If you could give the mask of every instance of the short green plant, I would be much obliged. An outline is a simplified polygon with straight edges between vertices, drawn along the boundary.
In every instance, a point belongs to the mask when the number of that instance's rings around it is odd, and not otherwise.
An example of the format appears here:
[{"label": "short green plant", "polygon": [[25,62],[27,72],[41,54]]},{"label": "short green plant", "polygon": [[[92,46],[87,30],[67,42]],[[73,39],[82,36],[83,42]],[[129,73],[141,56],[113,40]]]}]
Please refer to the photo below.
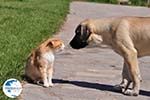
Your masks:
[{"label": "short green plant", "polygon": [[[131,1],[131,5],[140,6],[146,6],[147,4],[147,0],[129,0],[130,3]],[[94,2],[107,3],[113,4],[117,4],[117,0],[88,0],[86,1]]]},{"label": "short green plant", "polygon": [[49,37],[53,35],[59,28],[61,24],[62,24],[69,9],[69,0],[0,0],[0,84],[1,88],[0,93],[0,100],[5,100],[9,99],[3,94],[2,89],[2,85],[4,81],[10,78],[15,78],[20,80],[21,78],[22,73],[23,75],[25,61],[27,57],[31,50],[37,46],[40,42]]}]

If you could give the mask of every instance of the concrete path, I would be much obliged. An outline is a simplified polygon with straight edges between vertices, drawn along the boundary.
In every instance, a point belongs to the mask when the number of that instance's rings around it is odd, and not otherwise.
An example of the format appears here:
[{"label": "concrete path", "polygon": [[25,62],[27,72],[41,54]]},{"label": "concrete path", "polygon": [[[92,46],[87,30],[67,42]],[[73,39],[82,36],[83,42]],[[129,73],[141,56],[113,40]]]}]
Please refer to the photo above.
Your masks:
[{"label": "concrete path", "polygon": [[122,58],[115,53],[111,50],[107,49],[93,48],[86,48],[79,50],[74,50],[68,46],[69,41],[71,40],[74,34],[74,31],[79,22],[87,18],[100,18],[114,16],[129,16],[127,15],[136,16],[150,16],[150,9],[142,7],[133,7],[123,6],[104,4],[91,3],[81,2],[72,2],[70,6],[70,12],[67,17],[66,21],[63,26],[59,33],[56,37],[59,37],[64,40],[67,46],[65,51],[61,53],[56,55],[55,68],[55,73],[53,79],[54,87],[50,88],[43,88],[43,87],[31,84],[25,84],[21,98],[24,100],[150,100],[150,63],[150,58],[146,57],[139,60],[140,67],[143,79],[143,81],[141,85],[141,89],[139,97],[130,97],[114,91],[112,87],[116,84],[120,83],[121,79],[122,62]]}]

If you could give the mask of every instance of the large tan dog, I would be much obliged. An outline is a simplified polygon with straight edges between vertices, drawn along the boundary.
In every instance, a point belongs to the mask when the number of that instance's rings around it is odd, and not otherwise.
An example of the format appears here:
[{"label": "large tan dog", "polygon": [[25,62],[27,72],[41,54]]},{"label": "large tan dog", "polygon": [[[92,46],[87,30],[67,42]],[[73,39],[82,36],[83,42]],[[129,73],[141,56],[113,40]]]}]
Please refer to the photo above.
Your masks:
[{"label": "large tan dog", "polygon": [[[113,50],[124,58],[124,62],[122,74],[122,81],[120,85],[119,83],[119,87],[121,87],[123,93],[127,95],[131,95],[136,96],[139,94],[140,84],[141,78],[138,63],[138,57],[146,56],[150,55],[150,17],[120,17],[119,18],[115,18],[95,19],[91,19],[85,20],[79,24],[75,32],[77,32],[76,33],[70,44],[74,49],[78,49],[83,48],[92,42],[101,43],[111,46]],[[133,81],[133,88],[129,90],[129,86]]]}]

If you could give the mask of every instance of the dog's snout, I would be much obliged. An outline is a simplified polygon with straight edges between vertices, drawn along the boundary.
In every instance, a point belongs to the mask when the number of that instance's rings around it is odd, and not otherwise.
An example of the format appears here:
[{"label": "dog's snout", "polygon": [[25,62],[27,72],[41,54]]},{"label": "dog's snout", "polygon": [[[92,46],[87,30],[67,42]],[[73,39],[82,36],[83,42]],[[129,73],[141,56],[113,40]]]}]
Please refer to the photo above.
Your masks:
[{"label": "dog's snout", "polygon": [[75,49],[79,49],[83,48],[88,45],[87,42],[84,42],[80,40],[76,40],[74,39],[70,42],[70,46]]}]

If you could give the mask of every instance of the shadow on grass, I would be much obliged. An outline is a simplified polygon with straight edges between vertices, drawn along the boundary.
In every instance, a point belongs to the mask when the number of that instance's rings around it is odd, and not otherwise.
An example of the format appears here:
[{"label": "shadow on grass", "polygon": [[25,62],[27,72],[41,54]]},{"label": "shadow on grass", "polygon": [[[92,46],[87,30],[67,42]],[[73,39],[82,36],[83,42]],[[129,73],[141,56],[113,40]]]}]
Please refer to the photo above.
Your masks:
[{"label": "shadow on grass", "polygon": [[[53,79],[53,83],[66,84],[71,84],[82,87],[87,88],[96,89],[104,91],[108,91],[117,93],[121,93],[121,91],[118,91],[113,88],[114,86],[113,85],[101,84],[97,83],[93,83],[82,81],[73,81],[58,79]],[[140,95],[146,96],[150,96],[150,91],[140,90]]]}]

